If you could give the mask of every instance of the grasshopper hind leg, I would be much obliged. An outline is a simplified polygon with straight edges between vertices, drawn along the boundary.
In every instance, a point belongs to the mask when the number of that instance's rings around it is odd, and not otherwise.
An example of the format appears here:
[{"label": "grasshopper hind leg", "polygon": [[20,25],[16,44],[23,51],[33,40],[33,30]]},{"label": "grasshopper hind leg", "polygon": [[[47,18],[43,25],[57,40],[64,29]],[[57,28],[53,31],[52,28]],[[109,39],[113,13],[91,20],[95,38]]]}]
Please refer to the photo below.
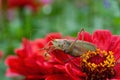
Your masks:
[{"label": "grasshopper hind leg", "polygon": [[[72,51],[74,47],[76,42],[77,42],[78,38],[78,35],[76,39],[75,40],[75,41],[72,42],[68,48],[67,51],[70,52]],[[84,41],[84,33],[85,31],[83,27],[80,31],[81,34],[82,32],[82,41]],[[78,34],[79,34],[79,33],[78,32]]]}]

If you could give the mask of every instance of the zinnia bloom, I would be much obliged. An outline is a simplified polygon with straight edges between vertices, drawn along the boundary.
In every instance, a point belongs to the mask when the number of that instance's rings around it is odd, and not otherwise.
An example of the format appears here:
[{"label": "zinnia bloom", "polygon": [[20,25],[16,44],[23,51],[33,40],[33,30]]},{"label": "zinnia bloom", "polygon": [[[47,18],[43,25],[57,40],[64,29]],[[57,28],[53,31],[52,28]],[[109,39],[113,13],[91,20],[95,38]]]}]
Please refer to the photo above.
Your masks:
[{"label": "zinnia bloom", "polygon": [[[112,34],[110,31],[106,30],[97,30],[91,35],[90,33],[86,32],[84,32],[84,35],[83,35],[80,33],[79,32],[78,39],[80,40],[83,38],[81,37],[84,36],[84,42],[85,41],[93,44],[96,46],[96,50],[94,51],[89,50],[85,52],[79,57],[75,57],[70,55],[62,50],[58,48],[54,48],[54,45],[50,43],[51,39],[61,39],[74,40],[74,38],[63,37],[58,33],[56,33],[50,34],[43,39],[38,39],[34,41],[29,41],[25,39],[23,41],[23,48],[21,49],[17,49],[16,52],[17,56],[9,56],[6,60],[6,64],[8,65],[7,76],[11,76],[11,75],[11,74],[17,74],[22,75],[28,80],[42,80],[40,79],[47,80],[101,80],[116,79],[120,79],[120,69],[119,71],[120,65],[120,37],[116,35],[112,35]],[[43,49],[44,47],[48,49]],[[13,75],[12,76],[15,76],[17,75]]]}]

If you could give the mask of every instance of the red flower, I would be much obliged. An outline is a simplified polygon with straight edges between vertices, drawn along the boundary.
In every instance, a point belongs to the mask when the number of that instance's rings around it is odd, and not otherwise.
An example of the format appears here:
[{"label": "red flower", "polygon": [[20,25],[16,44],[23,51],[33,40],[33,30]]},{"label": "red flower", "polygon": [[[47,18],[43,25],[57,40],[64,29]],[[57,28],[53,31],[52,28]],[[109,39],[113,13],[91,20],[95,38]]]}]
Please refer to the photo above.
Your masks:
[{"label": "red flower", "polygon": [[[6,65],[10,66],[9,67],[9,69],[7,71],[6,75],[12,77],[18,76],[20,75],[25,76],[25,79],[28,80],[33,80],[44,79],[49,80],[53,77],[55,76],[57,77],[53,79],[56,80],[59,78],[62,79],[67,78],[69,80],[70,80],[68,75],[66,73],[65,75],[64,67],[63,65],[59,65],[59,63],[53,59],[50,55],[47,55],[45,56],[46,51],[44,50],[40,50],[40,48],[43,48],[50,40],[51,42],[51,37],[52,39],[56,38],[54,39],[59,38],[61,38],[61,34],[57,33],[53,33],[55,34],[51,34],[45,37],[47,38],[43,39],[38,39],[34,41],[29,41],[25,39],[23,39],[23,43],[22,46],[24,46],[20,49],[16,49],[15,52],[18,55],[16,56],[9,56],[6,61]],[[60,76],[64,76],[61,78],[60,77]]]},{"label": "red flower", "polygon": [[38,8],[42,5],[42,2],[34,0],[9,0],[7,1],[8,5],[8,8],[24,7],[27,6],[29,7],[33,10],[35,11],[39,9]]},{"label": "red flower", "polygon": [[[75,57],[70,55],[66,53],[60,49],[56,49],[52,47],[54,45],[49,42],[52,41],[54,39],[60,39],[62,38],[60,34],[50,34],[44,39],[38,39],[34,41],[29,41],[25,39],[23,41],[23,48],[21,49],[17,49],[16,52],[17,56],[9,56],[6,60],[6,64],[9,66],[7,74],[9,76],[16,76],[16,74],[22,75],[28,80],[41,80],[39,79],[48,80],[83,80],[81,79],[92,80],[90,79],[96,80],[103,79],[101,80],[112,79],[120,79],[120,69],[119,71],[120,65],[120,37],[118,36],[112,35],[110,31],[104,30],[96,30],[92,35],[87,32],[84,33],[84,40],[88,42],[92,43],[97,47],[95,51],[87,51],[80,56],[82,57]],[[78,36],[78,37],[81,41],[81,32]],[[75,40],[72,38],[67,38],[67,40]],[[45,47],[48,49],[44,50],[43,50],[41,49]]]},{"label": "red flower", "polygon": [[[84,40],[91,43],[95,44],[97,48],[96,51],[87,51],[87,52],[82,54],[82,57],[77,60],[77,58],[71,58],[71,60],[68,60],[66,69],[68,70],[66,72],[71,76],[72,76],[73,80],[85,79],[89,80],[93,79],[91,80],[97,80],[102,79],[100,80],[113,79],[120,79],[120,69],[119,71],[120,65],[120,36],[112,35],[110,31],[106,30],[99,30],[95,31],[92,35],[87,32],[84,33]],[[53,51],[52,53],[56,58],[59,61],[64,63],[65,60],[70,58],[68,57],[66,57],[66,53],[64,53]],[[75,72],[75,71],[79,71],[86,74],[86,76],[85,77],[77,74],[77,72]],[[80,33],[78,37],[81,41],[83,35]],[[75,70],[74,72],[73,69]],[[59,57],[58,55],[59,53]],[[81,74],[80,72],[79,74]]]}]

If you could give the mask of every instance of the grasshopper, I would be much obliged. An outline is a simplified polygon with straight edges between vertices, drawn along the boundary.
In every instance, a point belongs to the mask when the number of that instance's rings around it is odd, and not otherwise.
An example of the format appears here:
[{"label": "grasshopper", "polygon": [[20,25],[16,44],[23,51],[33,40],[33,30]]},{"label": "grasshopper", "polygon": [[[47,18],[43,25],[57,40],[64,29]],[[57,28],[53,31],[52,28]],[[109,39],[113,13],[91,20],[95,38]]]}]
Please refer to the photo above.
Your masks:
[{"label": "grasshopper", "polygon": [[[61,39],[54,39],[52,42],[53,45],[50,47],[54,47],[54,49],[59,49],[72,56],[76,57],[80,56],[84,53],[90,50],[91,51],[96,51],[96,46],[93,44],[89,42],[83,40],[84,38],[84,36],[82,36],[82,40],[78,40],[78,38],[74,39],[76,40]],[[84,29],[81,29],[80,33],[84,33]]]}]

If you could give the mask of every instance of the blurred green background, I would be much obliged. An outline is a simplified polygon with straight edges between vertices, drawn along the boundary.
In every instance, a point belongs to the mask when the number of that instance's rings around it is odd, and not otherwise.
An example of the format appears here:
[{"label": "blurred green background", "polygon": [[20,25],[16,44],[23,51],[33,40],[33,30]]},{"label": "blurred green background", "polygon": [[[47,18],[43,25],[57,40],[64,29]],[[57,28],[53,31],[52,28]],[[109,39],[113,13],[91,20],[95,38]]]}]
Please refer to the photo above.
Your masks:
[{"label": "blurred green background", "polygon": [[3,75],[5,74],[6,66],[4,65],[4,61],[7,56],[11,54],[14,54],[14,49],[20,46],[21,41],[23,37],[33,40],[37,38],[43,37],[47,34],[51,32],[61,32],[64,36],[67,35],[73,36],[75,37],[77,36],[77,32],[79,32],[81,28],[83,28],[91,33],[95,30],[98,29],[106,29],[111,30],[113,34],[120,34],[120,0],[48,0],[50,1],[46,0],[43,1],[48,1],[47,4],[45,4],[39,7],[37,11],[33,11],[28,7],[18,7],[14,9],[9,9],[7,3],[8,5],[7,0],[0,0],[0,45],[0,50],[2,50],[4,52],[2,60],[0,62],[0,80],[12,80],[9,78],[7,78]]}]

